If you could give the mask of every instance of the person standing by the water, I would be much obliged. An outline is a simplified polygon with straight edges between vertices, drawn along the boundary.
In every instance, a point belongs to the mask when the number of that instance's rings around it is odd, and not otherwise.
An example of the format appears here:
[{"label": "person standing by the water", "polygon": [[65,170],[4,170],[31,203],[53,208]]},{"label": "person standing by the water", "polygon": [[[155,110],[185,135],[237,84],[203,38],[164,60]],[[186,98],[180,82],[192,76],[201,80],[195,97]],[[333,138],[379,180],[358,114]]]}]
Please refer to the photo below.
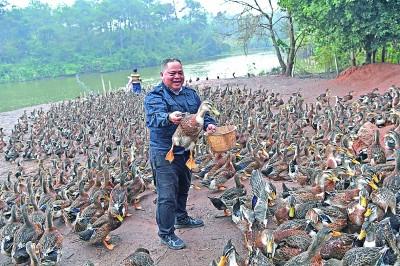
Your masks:
[{"label": "person standing by the water", "polygon": [[135,68],[129,78],[128,84],[127,85],[128,89],[137,94],[139,94],[141,91],[141,81],[140,74],[138,73],[136,68]]}]

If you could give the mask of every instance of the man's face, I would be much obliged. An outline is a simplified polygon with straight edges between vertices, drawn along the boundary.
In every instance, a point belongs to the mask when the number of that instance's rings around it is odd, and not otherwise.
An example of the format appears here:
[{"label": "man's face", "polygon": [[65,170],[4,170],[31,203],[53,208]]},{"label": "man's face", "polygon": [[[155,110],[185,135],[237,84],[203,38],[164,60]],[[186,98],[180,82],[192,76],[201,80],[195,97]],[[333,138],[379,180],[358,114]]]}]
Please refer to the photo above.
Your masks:
[{"label": "man's face", "polygon": [[178,91],[182,86],[184,82],[184,74],[182,66],[179,62],[169,62],[161,74],[162,80],[165,85],[171,89],[175,91]]}]

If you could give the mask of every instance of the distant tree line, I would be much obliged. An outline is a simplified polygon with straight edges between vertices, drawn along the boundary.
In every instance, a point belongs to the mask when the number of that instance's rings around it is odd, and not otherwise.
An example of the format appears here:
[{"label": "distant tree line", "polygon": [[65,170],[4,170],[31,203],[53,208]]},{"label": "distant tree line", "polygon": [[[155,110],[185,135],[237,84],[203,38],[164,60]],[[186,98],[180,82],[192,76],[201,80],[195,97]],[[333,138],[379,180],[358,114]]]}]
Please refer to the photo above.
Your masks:
[{"label": "distant tree line", "polygon": [[161,3],[157,0],[106,0],[100,1],[78,0],[71,6],[62,6],[52,10],[47,4],[33,0],[27,8],[10,7],[6,0],[0,0],[0,82],[18,81],[89,72],[105,72],[138,67],[158,65],[161,59],[167,57],[179,57],[187,61],[207,58],[229,51],[230,46],[222,41],[215,28],[220,26],[208,12],[197,2],[193,0],[186,0],[186,6],[178,11],[174,4]]}]

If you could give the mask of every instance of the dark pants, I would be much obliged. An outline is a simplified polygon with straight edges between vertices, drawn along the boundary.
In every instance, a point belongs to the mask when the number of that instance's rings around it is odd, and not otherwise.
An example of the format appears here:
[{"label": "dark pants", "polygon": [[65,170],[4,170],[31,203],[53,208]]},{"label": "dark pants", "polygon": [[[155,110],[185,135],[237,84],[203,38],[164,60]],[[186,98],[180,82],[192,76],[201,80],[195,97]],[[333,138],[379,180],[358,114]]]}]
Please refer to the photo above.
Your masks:
[{"label": "dark pants", "polygon": [[175,227],[174,229],[175,220],[180,220],[188,215],[186,210],[186,206],[191,180],[191,175],[190,171],[185,164],[188,158],[188,153],[181,155],[175,155],[174,161],[170,164],[165,158],[166,152],[151,151],[150,153],[151,163],[157,191],[157,204],[156,219],[159,229],[158,236],[168,235],[174,233]]}]

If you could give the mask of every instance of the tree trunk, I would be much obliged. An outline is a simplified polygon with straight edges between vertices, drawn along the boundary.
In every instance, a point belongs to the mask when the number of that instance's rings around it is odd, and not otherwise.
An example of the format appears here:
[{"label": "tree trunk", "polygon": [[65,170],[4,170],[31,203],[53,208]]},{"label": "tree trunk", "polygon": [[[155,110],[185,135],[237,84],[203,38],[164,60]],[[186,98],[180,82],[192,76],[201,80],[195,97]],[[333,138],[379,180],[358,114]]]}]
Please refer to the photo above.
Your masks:
[{"label": "tree trunk", "polygon": [[296,42],[294,34],[293,21],[292,17],[290,12],[288,12],[288,24],[289,28],[288,32],[289,38],[289,49],[287,57],[287,66],[285,75],[287,76],[291,76],[292,75],[292,71],[294,66],[294,62],[296,50]]},{"label": "tree trunk", "polygon": [[351,58],[351,64],[352,66],[356,66],[357,64],[355,54],[353,49],[351,52],[351,56],[350,54]]},{"label": "tree trunk", "polygon": [[376,56],[377,50],[375,50],[377,49],[373,50],[372,55],[372,63],[376,63]]},{"label": "tree trunk", "polygon": [[381,54],[381,62],[384,63],[385,62],[386,50],[386,46],[383,46]]},{"label": "tree trunk", "polygon": [[364,44],[365,54],[365,62],[366,64],[370,64],[372,61],[372,55],[373,51],[371,45],[372,47],[372,39],[370,38],[374,38],[372,36],[368,36]]},{"label": "tree trunk", "polygon": [[272,18],[268,18],[269,22],[270,25],[268,29],[270,33],[272,42],[275,49],[276,53],[281,69],[281,73],[285,75],[287,67],[282,57],[280,49],[276,38],[275,33],[272,27],[273,23]]},{"label": "tree trunk", "polygon": [[338,60],[337,59],[336,53],[334,53],[334,59],[336,72],[336,76],[340,75],[339,74]]},{"label": "tree trunk", "polygon": [[370,64],[372,61],[372,52],[370,51],[366,51],[365,58],[365,62],[366,64]]},{"label": "tree trunk", "polygon": [[295,69],[295,64],[296,60],[295,58],[294,63],[292,68],[291,77],[294,77]]},{"label": "tree trunk", "polygon": [[173,0],[173,4],[174,10],[175,19],[178,19],[177,10],[176,4],[175,0]]},{"label": "tree trunk", "polygon": [[118,28],[119,34],[119,38],[120,48],[121,50],[124,49],[124,31],[122,27],[122,23],[120,20],[118,24],[119,30]]}]

